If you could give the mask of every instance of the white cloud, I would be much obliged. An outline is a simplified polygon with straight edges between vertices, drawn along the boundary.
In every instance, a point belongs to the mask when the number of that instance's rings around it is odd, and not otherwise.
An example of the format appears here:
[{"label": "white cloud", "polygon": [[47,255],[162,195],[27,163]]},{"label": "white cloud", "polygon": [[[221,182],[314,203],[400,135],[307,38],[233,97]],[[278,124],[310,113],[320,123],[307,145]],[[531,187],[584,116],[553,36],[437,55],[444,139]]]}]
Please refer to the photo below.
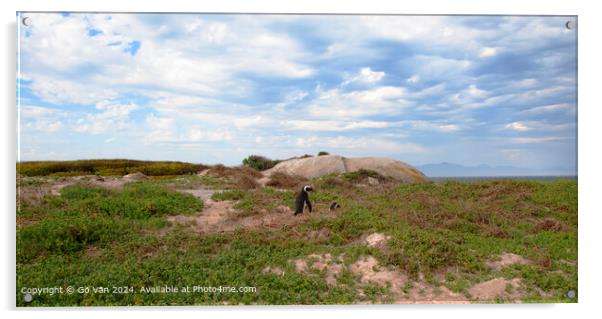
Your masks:
[{"label": "white cloud", "polygon": [[563,131],[569,129],[575,128],[575,123],[551,123],[540,121],[523,121],[521,122],[515,122],[505,125],[505,128],[510,129],[517,131],[528,131],[532,130],[537,131]]},{"label": "white cloud", "polygon": [[168,130],[172,129],[173,126],[175,122],[174,119],[165,117],[158,117],[153,114],[150,114],[146,119],[146,121],[150,126],[153,129]]},{"label": "white cloud", "polygon": [[[245,18],[235,19],[229,24],[201,20],[193,15],[166,16],[172,27],[157,27],[148,23],[139,15],[73,14],[67,17],[52,13],[37,13],[31,15],[36,25],[28,30],[31,36],[20,36],[23,62],[23,77],[30,79],[33,93],[46,101],[58,104],[65,103],[94,104],[100,100],[117,98],[120,94],[162,90],[183,93],[215,95],[226,91],[233,95],[246,93],[250,89],[249,84],[238,77],[239,71],[278,77],[301,78],[311,76],[315,71],[306,64],[307,55],[296,39],[271,30],[268,23],[250,23]],[[178,37],[163,37],[161,30],[177,30],[178,25],[189,32],[188,38],[196,41],[184,41]],[[135,57],[127,51],[130,41],[140,41],[141,45]],[[90,27],[102,32],[92,37],[87,34]],[[81,66],[85,71],[89,66],[91,71],[68,74]]]},{"label": "white cloud", "polygon": [[568,139],[565,137],[557,137],[551,136],[549,137],[520,137],[512,138],[511,141],[515,143],[522,144],[526,144],[541,143],[557,141]]},{"label": "white cloud", "polygon": [[105,85],[93,85],[70,80],[65,80],[45,75],[40,75],[36,74],[31,76],[33,80],[31,87],[34,94],[45,101],[56,104],[70,103],[87,104],[94,104],[99,101],[107,99],[113,99],[118,97],[119,93],[115,90]]},{"label": "white cloud", "polygon": [[485,47],[480,50],[479,57],[484,58],[493,56],[497,54],[497,49],[492,47]]},{"label": "white cloud", "polygon": [[58,121],[50,122],[43,120],[39,120],[41,121],[38,121],[26,123],[22,126],[22,130],[25,131],[29,130],[45,132],[46,133],[54,133],[63,130],[64,126],[62,122]]},{"label": "white cloud", "polygon": [[180,139],[180,141],[199,142],[208,142],[223,141],[227,141],[232,139],[231,133],[227,130],[220,130],[216,131],[208,130],[203,130],[199,128],[192,128],[186,136]]},{"label": "white cloud", "polygon": [[315,121],[307,120],[292,120],[290,121],[285,121],[283,125],[285,129],[299,130],[304,131],[347,131],[359,129],[381,128],[385,128],[389,126],[387,122],[379,121],[335,121],[313,120]]},{"label": "white cloud", "polygon": [[363,67],[359,72],[359,73],[345,80],[342,85],[346,85],[355,82],[370,84],[380,81],[385,75],[385,72],[374,71],[369,67]]},{"label": "white cloud", "polygon": [[28,130],[50,133],[58,132],[63,130],[65,126],[64,124],[65,116],[64,112],[43,107],[26,105],[20,107],[21,134],[27,134]]},{"label": "white cloud", "polygon": [[49,123],[47,127],[46,126],[46,131],[49,132],[55,132],[63,129],[63,125],[60,121],[56,121],[56,122]]},{"label": "white cloud", "polygon": [[440,96],[446,93],[447,88],[445,83],[441,83],[434,85],[421,90],[410,93],[409,92],[409,96],[414,99],[423,99],[427,97],[433,97]]},{"label": "white cloud", "polygon": [[488,95],[488,92],[484,90],[479,89],[476,85],[469,85],[468,92],[471,96],[480,97],[484,97]]},{"label": "white cloud", "polygon": [[437,16],[424,17],[422,16],[385,17],[373,16],[363,16],[352,23],[347,25],[347,28],[340,28],[348,31],[352,37],[380,38],[398,41],[418,41],[422,39],[429,39],[429,42],[458,48],[470,46],[474,46],[477,38],[488,32],[472,28],[466,27],[461,24],[453,23],[449,17]]},{"label": "white cloud", "polygon": [[533,78],[528,78],[519,81],[515,83],[515,86],[519,88],[526,88],[531,87],[537,84],[538,82],[538,80]]},{"label": "white cloud", "polygon": [[125,104],[115,103],[111,101],[104,100],[96,103],[96,109],[103,111],[101,114],[101,117],[106,118],[122,118],[126,117],[133,111],[139,109],[138,105],[131,103]]},{"label": "white cloud", "polygon": [[454,132],[462,130],[461,126],[457,124],[440,123],[425,121],[409,121],[401,123],[406,123],[410,125],[413,129],[428,130],[433,131],[451,133],[449,132]]},{"label": "white cloud", "polygon": [[335,137],[319,137],[297,138],[295,143],[297,147],[305,149],[314,148],[320,148],[336,150],[357,150],[371,152],[394,152],[400,154],[410,154],[423,153],[428,151],[428,149],[419,145],[411,143],[402,143],[380,138],[364,138],[366,137],[357,138],[341,136]]},{"label": "white cloud", "polygon": [[475,85],[471,84],[465,89],[457,93],[452,94],[447,98],[450,102],[456,105],[461,109],[471,109],[480,108],[486,106],[490,106],[495,100],[487,97],[491,94],[488,91],[480,89]]},{"label": "white cloud", "polygon": [[465,59],[448,58],[436,55],[429,55],[421,54],[413,57],[409,63],[415,64],[421,66],[418,76],[431,79],[436,78],[445,78],[446,80],[457,74],[461,74],[472,65],[472,61]]},{"label": "white cloud", "polygon": [[21,120],[28,120],[44,118],[51,117],[59,114],[60,112],[57,110],[44,107],[26,105],[22,105],[19,109],[21,116]]},{"label": "white cloud", "polygon": [[534,107],[524,111],[521,112],[524,114],[535,115],[539,115],[547,113],[558,112],[573,112],[577,109],[574,105],[570,104],[553,104],[549,105],[546,105]]},{"label": "white cloud", "polygon": [[413,75],[409,78],[407,80],[408,83],[416,83],[420,81],[420,76],[416,74]]},{"label": "white cloud", "polygon": [[77,122],[77,127],[74,129],[78,132],[96,134],[114,130],[120,130],[128,128],[131,124],[128,118],[130,113],[135,110],[139,109],[139,106],[132,103],[126,104],[115,103],[114,101],[101,101],[96,104],[96,109],[101,111],[100,113],[88,114],[84,117],[79,119]]},{"label": "white cloud", "polygon": [[333,89],[324,91],[318,87],[316,91],[317,98],[310,102],[308,108],[309,114],[318,118],[329,119],[346,119],[385,113],[391,115],[399,113],[410,103],[404,99],[405,91],[404,87],[385,86],[381,86],[365,90],[361,90],[344,92],[339,89]]},{"label": "white cloud", "polygon": [[526,125],[525,123],[517,122],[512,122],[514,123],[510,123],[505,126],[506,128],[517,131],[527,131],[531,129],[531,128]]},{"label": "white cloud", "polygon": [[245,129],[254,126],[260,126],[265,125],[272,122],[271,121],[271,120],[260,115],[255,115],[257,116],[241,117],[234,118],[233,117],[232,122],[236,128],[241,129]]}]

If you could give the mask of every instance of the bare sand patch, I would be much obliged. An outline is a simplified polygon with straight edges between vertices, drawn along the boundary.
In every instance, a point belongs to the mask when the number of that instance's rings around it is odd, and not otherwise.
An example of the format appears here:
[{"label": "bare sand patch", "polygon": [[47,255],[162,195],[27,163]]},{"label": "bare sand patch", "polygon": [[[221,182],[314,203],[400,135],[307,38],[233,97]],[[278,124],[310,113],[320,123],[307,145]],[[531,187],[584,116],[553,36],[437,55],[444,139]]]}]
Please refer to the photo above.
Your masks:
[{"label": "bare sand patch", "polygon": [[229,217],[230,214],[234,212],[233,201],[219,201],[219,202],[209,199],[205,201],[205,207],[202,212],[195,215],[174,215],[166,217],[168,221],[179,224],[190,224],[195,232],[199,233],[216,232],[223,231],[228,229],[225,224],[225,222]]},{"label": "bare sand patch", "polygon": [[328,229],[324,228],[319,230],[314,230],[308,231],[305,237],[309,240],[322,241],[326,240],[328,239],[330,235],[330,231]]},{"label": "bare sand patch", "polygon": [[378,261],[372,256],[364,256],[349,267],[352,273],[360,277],[360,282],[366,284],[371,283],[383,287],[389,287],[392,292],[401,293],[407,281],[407,276],[404,275],[397,271],[385,269],[379,266]]},{"label": "bare sand patch", "polygon": [[98,246],[92,245],[88,245],[88,246],[85,251],[85,255],[88,257],[93,257],[93,258],[102,256],[102,250],[97,247]]},{"label": "bare sand patch", "polygon": [[504,298],[514,300],[518,300],[523,296],[519,291],[521,284],[521,280],[517,278],[510,280],[503,278],[495,278],[475,285],[468,290],[469,294],[475,299],[481,301],[491,301],[500,298]]},{"label": "bare sand patch", "polygon": [[385,246],[387,241],[391,238],[391,237],[381,233],[374,233],[367,236],[364,241],[370,247],[374,247]]},{"label": "bare sand patch", "polygon": [[300,258],[290,261],[294,264],[296,272],[307,272],[311,269],[322,271],[325,273],[325,280],[328,285],[332,287],[337,286],[337,277],[344,269],[343,260],[343,256],[341,255],[334,259],[331,254],[328,253],[324,254],[312,254],[304,258]]},{"label": "bare sand patch", "polygon": [[494,270],[498,271],[506,267],[517,264],[522,265],[530,264],[531,262],[523,257],[519,255],[511,253],[503,253],[499,256],[499,260],[491,261],[487,262],[486,265]]},{"label": "bare sand patch", "polygon": [[283,269],[279,267],[275,266],[266,266],[262,271],[262,273],[270,273],[275,274],[280,276],[284,276],[285,273]]},{"label": "bare sand patch", "polygon": [[[393,298],[393,303],[398,304],[421,303],[419,304],[429,303],[434,304],[469,303],[469,300],[462,294],[453,292],[444,286],[435,286],[426,282],[422,276],[416,281],[410,281],[406,275],[395,269],[386,269],[379,265],[378,261],[372,256],[364,256],[350,266],[351,272],[359,277],[361,284],[374,284],[381,287],[388,287],[390,292],[389,297]],[[366,303],[364,290],[360,288],[357,294],[358,299],[355,303]],[[377,298],[376,303],[387,302],[391,302],[381,298]]]},{"label": "bare sand patch", "polygon": [[177,190],[182,193],[190,194],[205,201],[211,200],[212,195],[216,192],[214,191],[216,190],[201,188],[197,189],[185,189]]},{"label": "bare sand patch", "polygon": [[180,224],[191,224],[192,229],[197,233],[224,232],[230,232],[239,229],[268,228],[279,228],[283,226],[293,226],[307,221],[312,218],[315,218],[322,215],[317,213],[294,216],[292,211],[289,207],[281,205],[271,209],[264,209],[261,213],[248,216],[240,216],[240,211],[235,207],[236,201],[214,201],[209,198],[214,190],[202,189],[194,189],[182,191],[204,199],[205,206],[203,210],[194,215],[176,215],[168,216],[166,220]]},{"label": "bare sand patch", "polygon": [[470,303],[463,294],[453,292],[445,286],[434,286],[422,281],[412,283],[412,288],[401,298],[397,298],[394,302],[399,304],[416,303],[425,304],[423,303],[438,304],[465,304]]}]

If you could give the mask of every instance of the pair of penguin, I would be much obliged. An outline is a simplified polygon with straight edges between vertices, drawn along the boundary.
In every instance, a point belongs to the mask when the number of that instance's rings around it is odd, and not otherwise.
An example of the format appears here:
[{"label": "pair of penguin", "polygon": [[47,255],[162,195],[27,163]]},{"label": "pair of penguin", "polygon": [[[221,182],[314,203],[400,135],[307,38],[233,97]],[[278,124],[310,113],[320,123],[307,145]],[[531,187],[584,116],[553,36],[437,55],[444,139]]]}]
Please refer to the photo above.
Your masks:
[{"label": "pair of penguin", "polygon": [[[310,213],[312,212],[312,208],[311,203],[309,199],[309,192],[313,192],[313,188],[309,185],[305,185],[299,193],[297,194],[295,202],[295,216],[304,212],[305,205],[308,207]],[[330,206],[330,210],[333,211],[341,207],[337,202],[333,202]]]}]

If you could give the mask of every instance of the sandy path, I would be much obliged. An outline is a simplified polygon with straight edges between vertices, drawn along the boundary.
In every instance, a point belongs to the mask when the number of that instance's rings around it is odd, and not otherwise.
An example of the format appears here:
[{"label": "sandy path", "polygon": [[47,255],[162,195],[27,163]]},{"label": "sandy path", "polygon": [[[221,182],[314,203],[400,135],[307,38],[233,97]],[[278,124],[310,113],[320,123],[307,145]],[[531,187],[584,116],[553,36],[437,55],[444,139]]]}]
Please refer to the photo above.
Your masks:
[{"label": "sandy path", "polygon": [[186,193],[190,194],[196,197],[201,199],[209,205],[208,201],[212,201],[211,197],[216,191],[217,190],[209,189],[186,189],[182,190],[178,190],[179,192]]},{"label": "sandy path", "polygon": [[177,190],[180,192],[190,194],[204,201],[204,207],[202,211],[193,216],[187,215],[178,215],[168,216],[166,220],[177,223],[182,224],[192,223],[194,231],[198,233],[203,233],[222,230],[224,222],[229,216],[234,209],[232,208],[233,202],[231,201],[215,201],[210,198],[217,190],[201,188],[199,189],[193,189]]},{"label": "sandy path", "polygon": [[190,224],[193,231],[200,234],[214,232],[227,232],[234,231],[238,229],[267,228],[276,228],[284,226],[293,226],[319,216],[325,216],[334,217],[335,213],[331,212],[324,214],[317,212],[311,213],[305,213],[299,216],[294,216],[292,211],[289,207],[281,206],[271,209],[264,209],[263,212],[255,215],[242,217],[238,214],[240,212],[234,207],[237,201],[215,201],[211,199],[211,195],[220,190],[199,188],[201,189],[196,189],[178,190],[181,192],[191,194],[204,201],[204,209],[194,215],[178,215],[168,216],[166,220],[180,224]]}]

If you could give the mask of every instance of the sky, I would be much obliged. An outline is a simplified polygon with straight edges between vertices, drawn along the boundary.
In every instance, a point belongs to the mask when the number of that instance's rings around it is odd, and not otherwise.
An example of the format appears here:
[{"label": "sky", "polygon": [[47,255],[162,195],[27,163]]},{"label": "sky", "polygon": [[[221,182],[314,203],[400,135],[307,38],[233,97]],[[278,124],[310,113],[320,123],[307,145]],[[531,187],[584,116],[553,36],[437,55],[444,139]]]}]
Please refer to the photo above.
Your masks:
[{"label": "sky", "polygon": [[483,164],[577,172],[576,31],[564,25],[575,17],[493,16],[408,16],[151,14],[20,13],[28,18],[29,26],[18,25],[18,89],[19,155],[20,161],[113,158],[184,161],[197,163],[237,165],[250,153],[277,159],[324,151],[345,156],[385,156],[415,165],[448,162],[470,166]]}]

